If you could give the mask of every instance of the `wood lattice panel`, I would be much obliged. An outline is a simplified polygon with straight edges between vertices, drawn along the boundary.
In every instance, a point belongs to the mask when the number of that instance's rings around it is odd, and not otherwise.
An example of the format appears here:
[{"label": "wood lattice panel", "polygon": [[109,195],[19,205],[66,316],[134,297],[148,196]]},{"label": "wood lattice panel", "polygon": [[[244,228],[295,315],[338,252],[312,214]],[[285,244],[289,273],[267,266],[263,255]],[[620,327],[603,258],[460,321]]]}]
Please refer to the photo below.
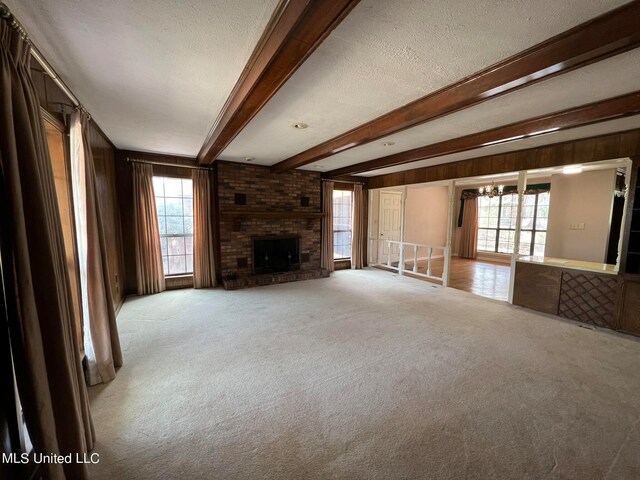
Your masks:
[{"label": "wood lattice panel", "polygon": [[619,282],[616,276],[593,275],[577,271],[573,272],[564,270],[562,276],[560,299],[558,313],[562,317],[608,328],[615,328],[615,310],[619,289]]},{"label": "wood lattice panel", "polygon": [[629,333],[636,335],[640,335],[640,283],[636,281],[627,281],[625,287],[625,291],[623,307],[623,311],[621,317],[621,321],[620,330]]}]

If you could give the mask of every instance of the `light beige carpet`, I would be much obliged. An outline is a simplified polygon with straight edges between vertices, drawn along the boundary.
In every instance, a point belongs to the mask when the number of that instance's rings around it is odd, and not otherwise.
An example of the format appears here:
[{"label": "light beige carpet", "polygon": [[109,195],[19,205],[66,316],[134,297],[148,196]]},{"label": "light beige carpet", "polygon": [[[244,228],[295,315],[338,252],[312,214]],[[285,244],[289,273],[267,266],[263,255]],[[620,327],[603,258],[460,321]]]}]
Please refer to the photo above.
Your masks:
[{"label": "light beige carpet", "polygon": [[127,300],[118,318],[126,363],[111,384],[90,389],[100,463],[90,468],[96,479],[547,479],[640,479],[640,341],[605,331],[592,331],[571,323],[458,291],[377,270],[335,272],[332,278],[228,292],[221,290],[183,290]]}]

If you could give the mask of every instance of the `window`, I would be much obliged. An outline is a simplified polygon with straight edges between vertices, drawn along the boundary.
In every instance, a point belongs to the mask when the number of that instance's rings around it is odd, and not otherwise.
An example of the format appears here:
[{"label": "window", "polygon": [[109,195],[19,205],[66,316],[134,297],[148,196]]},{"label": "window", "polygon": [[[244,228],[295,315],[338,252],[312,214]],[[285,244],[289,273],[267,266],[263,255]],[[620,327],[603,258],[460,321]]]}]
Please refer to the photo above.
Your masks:
[{"label": "window", "polygon": [[162,252],[163,268],[165,276],[193,273],[193,187],[191,179],[186,179],[154,176],[153,181]]},{"label": "window", "polygon": [[333,195],[333,220],[334,242],[334,259],[351,259],[352,218],[353,210],[353,191],[334,190]]},{"label": "window", "polygon": [[[479,251],[502,253],[512,253],[517,213],[517,194],[506,194],[491,198],[484,196],[478,197],[478,240],[477,247]],[[550,198],[550,191],[538,193],[525,194],[523,203],[520,244],[519,253],[523,255],[544,255]]]}]

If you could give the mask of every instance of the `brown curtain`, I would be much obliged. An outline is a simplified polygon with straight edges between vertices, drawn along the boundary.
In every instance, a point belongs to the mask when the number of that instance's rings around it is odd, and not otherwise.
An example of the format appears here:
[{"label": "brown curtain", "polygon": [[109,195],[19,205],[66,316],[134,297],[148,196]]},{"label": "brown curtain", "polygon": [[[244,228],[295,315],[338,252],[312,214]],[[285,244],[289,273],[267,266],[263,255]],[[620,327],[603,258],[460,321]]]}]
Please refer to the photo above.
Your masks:
[{"label": "brown curtain", "polygon": [[[51,163],[36,90],[30,76],[30,47],[6,20],[0,20],[0,173],[2,220],[2,272],[6,288],[12,292],[8,295],[12,343],[18,388],[28,429],[36,451],[48,454],[85,453],[93,448],[94,434],[75,331],[69,278]],[[45,477],[53,479],[84,479],[88,477],[87,466],[81,463],[57,464],[41,464]]]},{"label": "brown curtain", "polygon": [[83,164],[84,178],[79,179],[83,185],[74,185],[74,188],[85,188],[82,197],[84,201],[83,208],[76,209],[76,214],[81,213],[82,217],[76,220],[84,224],[76,231],[84,233],[81,267],[85,270],[81,276],[86,278],[83,286],[87,310],[84,316],[85,327],[84,344],[88,367],[87,372],[87,380],[90,385],[111,381],[116,377],[115,368],[122,366],[122,357],[111,291],[109,284],[110,279],[105,238],[101,210],[97,193],[95,167],[91,149],[89,119],[85,113],[77,110],[72,116],[71,122],[72,142],[72,155],[77,157],[73,161]]},{"label": "brown curtain", "polygon": [[465,203],[462,222],[461,239],[459,250],[459,257],[466,258],[475,259],[477,255],[478,217],[477,196],[463,200]]},{"label": "brown curtain", "polygon": [[207,170],[198,169],[193,171],[193,198],[194,228],[194,242],[193,246],[194,262],[194,288],[206,288],[216,286],[213,240],[211,201],[210,172]]},{"label": "brown curtain", "polygon": [[364,215],[366,214],[364,206],[365,205],[363,187],[361,184],[355,184],[354,187],[353,208],[352,245],[351,268],[354,269],[359,269],[363,268],[364,227]]},{"label": "brown curtain", "polygon": [[330,272],[334,271],[333,242],[333,196],[334,182],[330,181],[324,181],[322,184],[322,197],[323,207],[322,211],[324,215],[322,222],[322,234],[321,243],[322,247],[321,252],[321,268],[326,269]]},{"label": "brown curtain", "polygon": [[160,240],[153,185],[153,172],[151,164],[133,163],[134,217],[136,241],[136,257],[137,291],[138,295],[143,295],[157,293],[165,290],[165,282],[163,270]]}]

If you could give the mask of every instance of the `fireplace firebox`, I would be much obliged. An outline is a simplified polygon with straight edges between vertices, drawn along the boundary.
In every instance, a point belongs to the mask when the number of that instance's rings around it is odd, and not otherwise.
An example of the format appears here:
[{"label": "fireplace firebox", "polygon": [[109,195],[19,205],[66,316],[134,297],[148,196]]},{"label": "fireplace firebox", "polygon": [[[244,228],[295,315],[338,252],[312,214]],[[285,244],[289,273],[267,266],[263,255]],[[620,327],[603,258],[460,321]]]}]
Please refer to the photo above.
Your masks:
[{"label": "fireplace firebox", "polygon": [[255,275],[271,273],[278,273],[298,270],[301,268],[300,263],[300,250],[299,246],[300,240],[300,236],[265,236],[252,238],[253,266],[253,272]]}]

